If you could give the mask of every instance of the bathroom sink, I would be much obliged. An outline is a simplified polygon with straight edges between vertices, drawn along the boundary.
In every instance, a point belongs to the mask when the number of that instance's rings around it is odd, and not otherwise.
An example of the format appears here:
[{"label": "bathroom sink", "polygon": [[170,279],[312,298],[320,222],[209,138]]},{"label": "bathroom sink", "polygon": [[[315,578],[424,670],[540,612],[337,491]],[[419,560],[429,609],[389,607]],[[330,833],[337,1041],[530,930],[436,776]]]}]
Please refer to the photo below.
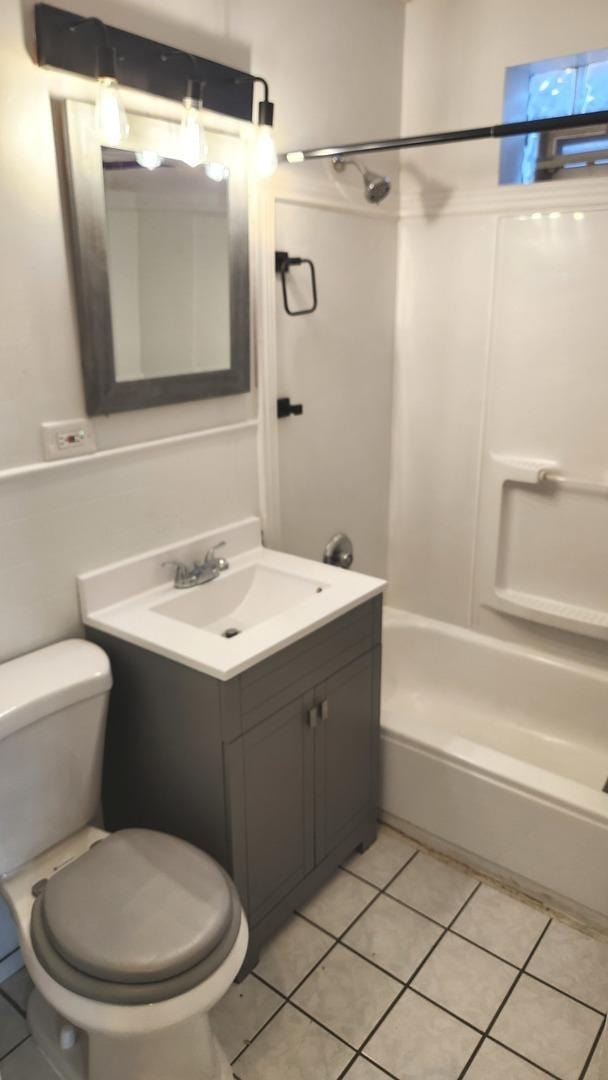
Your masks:
[{"label": "bathroom sink", "polygon": [[230,639],[314,596],[331,587],[311,578],[299,577],[259,564],[253,564],[242,569],[228,572],[210,582],[187,590],[151,609],[164,616]]},{"label": "bathroom sink", "polygon": [[[384,580],[264,547],[259,519],[252,518],[80,575],[78,581],[83,623],[93,630],[119,638],[224,681],[240,673],[383,591]],[[173,567],[166,564],[175,560],[190,565],[202,562],[206,552],[221,542],[229,566],[214,579],[189,588],[175,589]]]}]

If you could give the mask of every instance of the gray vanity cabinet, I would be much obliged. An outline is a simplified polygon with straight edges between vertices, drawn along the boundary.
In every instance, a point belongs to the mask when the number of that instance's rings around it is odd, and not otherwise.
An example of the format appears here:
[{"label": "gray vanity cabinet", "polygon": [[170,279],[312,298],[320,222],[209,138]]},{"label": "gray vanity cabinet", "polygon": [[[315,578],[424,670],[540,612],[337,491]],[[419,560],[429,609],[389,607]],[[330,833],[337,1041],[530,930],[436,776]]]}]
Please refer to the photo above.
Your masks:
[{"label": "gray vanity cabinet", "polygon": [[233,818],[233,827],[241,833],[246,851],[247,905],[251,923],[257,923],[300,883],[314,868],[314,742],[312,729],[305,723],[306,709],[305,698],[299,697],[227,747],[226,766],[231,785],[231,803],[237,812]]},{"label": "gray vanity cabinet", "polygon": [[86,634],[108,652],[114,673],[105,756],[104,811],[106,828],[148,827],[179,835],[212,854],[233,877],[245,908],[250,926],[250,947],[242,974],[254,966],[261,945],[297,907],[311,896],[355,848],[365,849],[376,836],[378,769],[382,598],[377,596],[225,683],[140,647],[92,629]]},{"label": "gray vanity cabinet", "polygon": [[335,851],[355,830],[370,819],[370,808],[376,806],[377,754],[374,663],[378,658],[374,649],[272,715],[227,747],[226,764],[232,787],[231,804],[237,809],[232,827],[243,836],[243,848],[246,852],[248,911],[251,922],[256,925]]},{"label": "gray vanity cabinet", "polygon": [[327,857],[365,816],[369,806],[377,801],[377,719],[374,704],[374,665],[377,658],[371,651],[339,671],[317,689],[317,698],[321,703],[321,721],[315,731],[315,781],[316,803],[315,853],[317,863]]}]

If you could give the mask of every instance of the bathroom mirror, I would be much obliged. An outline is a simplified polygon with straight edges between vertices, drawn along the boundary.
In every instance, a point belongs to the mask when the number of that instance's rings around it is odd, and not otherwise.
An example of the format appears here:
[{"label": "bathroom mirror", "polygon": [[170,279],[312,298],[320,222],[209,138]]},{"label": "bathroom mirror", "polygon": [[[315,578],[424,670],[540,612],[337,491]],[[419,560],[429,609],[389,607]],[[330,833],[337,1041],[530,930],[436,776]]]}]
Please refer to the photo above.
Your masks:
[{"label": "bathroom mirror", "polygon": [[93,106],[69,101],[64,114],[75,261],[75,275],[87,409],[90,416],[248,391],[250,385],[248,228],[246,151],[240,136],[208,133],[209,165],[192,168],[178,159],[178,124],[134,115],[129,116],[129,135],[119,148],[101,145],[95,133]]}]

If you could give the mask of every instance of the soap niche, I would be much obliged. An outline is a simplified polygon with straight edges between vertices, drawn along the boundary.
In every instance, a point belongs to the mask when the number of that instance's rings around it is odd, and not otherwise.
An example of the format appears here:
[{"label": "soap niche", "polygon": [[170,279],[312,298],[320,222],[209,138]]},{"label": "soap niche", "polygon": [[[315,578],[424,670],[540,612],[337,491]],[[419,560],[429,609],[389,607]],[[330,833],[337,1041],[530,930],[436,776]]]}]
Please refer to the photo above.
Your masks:
[{"label": "soap niche", "polygon": [[606,573],[606,550],[596,539],[608,536],[608,487],[600,482],[581,480],[563,473],[552,463],[515,461],[496,457],[493,465],[498,471],[494,508],[495,575],[483,598],[486,606],[541,623],[600,638],[608,638],[608,577]]}]

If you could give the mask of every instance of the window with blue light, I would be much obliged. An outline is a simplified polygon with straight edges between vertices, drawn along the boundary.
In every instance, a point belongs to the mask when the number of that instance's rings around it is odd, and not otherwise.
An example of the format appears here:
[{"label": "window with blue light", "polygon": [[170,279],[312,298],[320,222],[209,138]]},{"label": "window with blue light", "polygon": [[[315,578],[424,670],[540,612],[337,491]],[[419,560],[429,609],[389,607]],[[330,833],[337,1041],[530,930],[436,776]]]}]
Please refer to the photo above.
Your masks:
[{"label": "window with blue light", "polygon": [[[608,110],[608,49],[599,52],[508,68],[506,80],[504,118],[505,122],[556,118]],[[595,168],[608,166],[608,127],[577,131],[536,134],[504,140],[501,155],[501,182],[527,184],[580,170],[592,173]]]}]

